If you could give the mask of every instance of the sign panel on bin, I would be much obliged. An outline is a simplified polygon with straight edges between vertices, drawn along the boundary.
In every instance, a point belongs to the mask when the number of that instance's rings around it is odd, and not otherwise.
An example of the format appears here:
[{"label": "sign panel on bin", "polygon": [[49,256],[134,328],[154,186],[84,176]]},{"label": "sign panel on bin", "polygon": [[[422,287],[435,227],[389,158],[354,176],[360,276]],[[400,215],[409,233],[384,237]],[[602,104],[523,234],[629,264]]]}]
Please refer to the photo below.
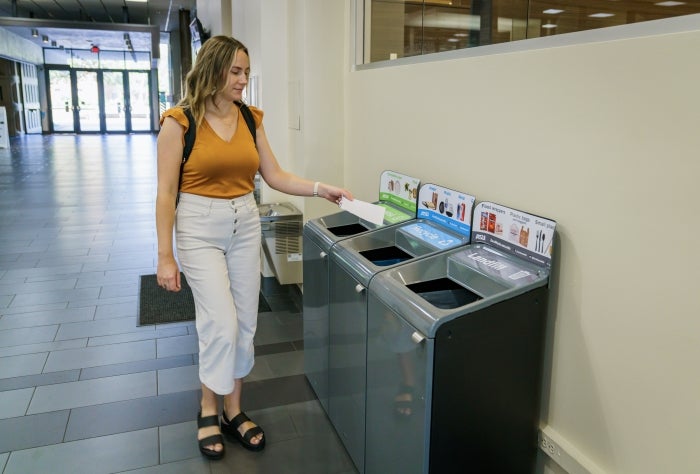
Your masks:
[{"label": "sign panel on bin", "polygon": [[417,206],[416,202],[420,180],[394,171],[386,171],[382,173],[380,177],[380,187],[379,200],[391,203],[397,206],[409,210],[415,216]]},{"label": "sign panel on bin", "polygon": [[464,193],[430,183],[426,183],[420,189],[418,200],[418,208],[417,217],[438,223],[469,238],[471,231],[471,218],[475,197]]},{"label": "sign panel on bin", "polygon": [[481,202],[476,207],[474,211],[471,243],[485,243],[536,264],[551,269],[553,239],[555,234],[556,222],[548,219],[489,202]]}]

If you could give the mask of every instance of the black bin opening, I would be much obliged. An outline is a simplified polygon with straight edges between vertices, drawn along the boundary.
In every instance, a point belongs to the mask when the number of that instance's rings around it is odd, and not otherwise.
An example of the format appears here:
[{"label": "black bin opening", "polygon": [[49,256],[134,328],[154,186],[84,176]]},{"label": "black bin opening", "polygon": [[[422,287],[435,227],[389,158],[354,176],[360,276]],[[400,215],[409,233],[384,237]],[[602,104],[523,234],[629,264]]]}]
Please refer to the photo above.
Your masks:
[{"label": "black bin opening", "polygon": [[364,226],[358,223],[354,223],[352,224],[344,225],[333,227],[329,227],[328,231],[339,237],[345,237],[355,235],[369,230]]},{"label": "black bin opening", "polygon": [[481,297],[451,280],[447,278],[438,279],[419,282],[413,284],[407,285],[407,287],[434,306],[441,309],[453,309],[480,300]]},{"label": "black bin opening", "polygon": [[414,257],[397,247],[393,246],[379,248],[359,252],[361,255],[377,266],[387,266],[397,264],[413,258]]}]

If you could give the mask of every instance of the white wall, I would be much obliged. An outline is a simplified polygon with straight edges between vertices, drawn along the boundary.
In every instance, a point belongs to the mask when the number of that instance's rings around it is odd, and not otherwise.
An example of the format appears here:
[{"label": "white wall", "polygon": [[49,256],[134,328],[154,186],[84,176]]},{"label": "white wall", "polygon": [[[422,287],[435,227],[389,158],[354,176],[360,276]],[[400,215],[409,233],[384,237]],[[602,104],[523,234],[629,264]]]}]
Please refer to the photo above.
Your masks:
[{"label": "white wall", "polygon": [[700,255],[695,244],[700,228],[697,216],[700,137],[700,19],[696,31],[405,65],[350,72],[346,78],[346,121],[345,182],[362,200],[376,199],[378,174],[390,168],[475,195],[478,200],[490,200],[557,220],[560,239],[554,278],[542,419],[596,465],[610,473],[698,473],[700,428],[700,292],[697,288]]},{"label": "white wall", "polygon": [[[343,84],[346,62],[342,53],[345,49],[345,36],[343,27],[347,13],[344,2],[331,2],[320,0],[241,0],[233,3],[233,35],[245,43],[251,54],[251,74],[258,77],[260,104],[265,113],[264,122],[266,133],[278,160],[283,168],[310,179],[339,184],[343,183]],[[306,220],[333,212],[338,208],[323,200],[285,195],[264,185],[262,192],[262,202],[291,201],[302,211]]]}]

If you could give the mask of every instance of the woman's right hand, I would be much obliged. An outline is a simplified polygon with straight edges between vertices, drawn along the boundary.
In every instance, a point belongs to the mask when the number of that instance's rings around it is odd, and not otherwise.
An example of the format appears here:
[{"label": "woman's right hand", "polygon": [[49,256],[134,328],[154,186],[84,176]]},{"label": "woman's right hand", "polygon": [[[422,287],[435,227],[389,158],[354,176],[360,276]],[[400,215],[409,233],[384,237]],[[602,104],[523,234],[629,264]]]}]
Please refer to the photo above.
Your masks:
[{"label": "woman's right hand", "polygon": [[157,270],[157,281],[158,285],[168,291],[178,292],[181,288],[181,280],[180,271],[174,257],[167,257],[165,258],[159,258]]}]

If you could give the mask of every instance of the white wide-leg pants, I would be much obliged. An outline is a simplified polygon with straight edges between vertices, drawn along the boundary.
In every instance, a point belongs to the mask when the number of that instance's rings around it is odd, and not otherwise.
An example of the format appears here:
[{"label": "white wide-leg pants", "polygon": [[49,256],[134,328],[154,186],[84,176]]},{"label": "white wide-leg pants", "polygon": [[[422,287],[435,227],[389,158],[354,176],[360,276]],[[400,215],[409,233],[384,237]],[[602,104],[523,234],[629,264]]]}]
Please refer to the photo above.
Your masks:
[{"label": "white wide-leg pants", "polygon": [[178,259],[194,297],[199,348],[199,380],[216,394],[223,395],[231,393],[234,388],[234,379],[243,378],[251,371],[254,363],[253,341],[256,329],[260,286],[260,256],[261,234],[259,212],[252,193],[230,200],[209,198],[191,194],[181,193],[176,213],[176,236]]}]

